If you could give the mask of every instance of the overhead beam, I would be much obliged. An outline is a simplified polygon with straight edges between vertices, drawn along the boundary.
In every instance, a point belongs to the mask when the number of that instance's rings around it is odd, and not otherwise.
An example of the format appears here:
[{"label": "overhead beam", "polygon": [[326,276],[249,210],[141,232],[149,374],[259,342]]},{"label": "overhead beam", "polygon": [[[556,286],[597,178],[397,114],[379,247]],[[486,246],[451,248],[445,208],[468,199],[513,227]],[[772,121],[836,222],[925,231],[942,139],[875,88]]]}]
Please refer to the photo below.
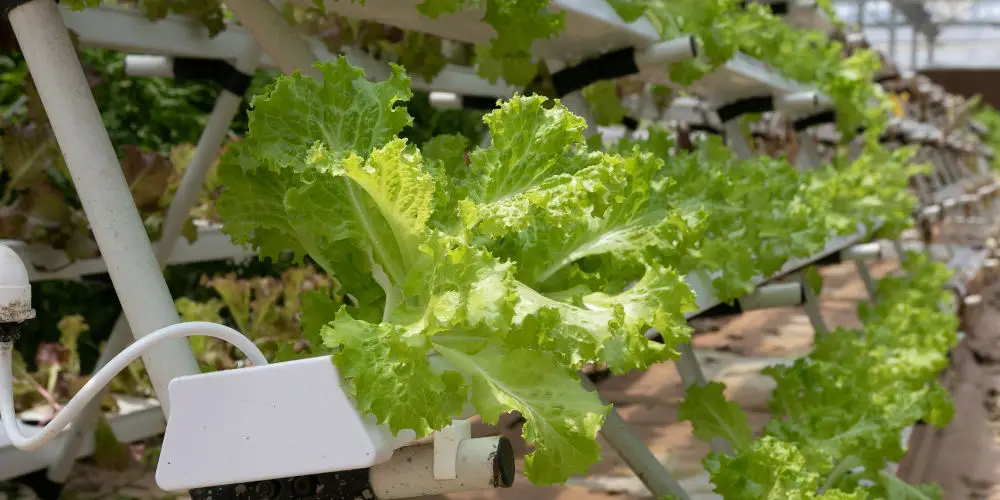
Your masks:
[{"label": "overhead beam", "polygon": [[910,0],[887,0],[889,4],[896,8],[904,16],[908,23],[929,39],[936,38],[940,31],[940,29],[934,22],[929,12],[922,2]]},{"label": "overhead beam", "polygon": [[[922,0],[882,0],[876,1],[854,0],[850,2],[856,10],[874,7],[878,4],[893,8],[901,14],[908,25],[915,27],[921,34],[928,38],[934,38],[939,34],[940,28],[934,21]],[[872,26],[889,27],[890,23],[886,21],[870,22],[863,22],[864,27]],[[855,15],[859,20],[873,16],[859,15]]]},{"label": "overhead beam", "polygon": [[[954,27],[996,27],[1000,26],[1000,19],[989,20],[977,19],[969,19],[965,20],[955,20],[934,24],[940,33],[941,28]],[[887,29],[893,26],[888,22],[866,22],[863,28],[878,28]]]}]

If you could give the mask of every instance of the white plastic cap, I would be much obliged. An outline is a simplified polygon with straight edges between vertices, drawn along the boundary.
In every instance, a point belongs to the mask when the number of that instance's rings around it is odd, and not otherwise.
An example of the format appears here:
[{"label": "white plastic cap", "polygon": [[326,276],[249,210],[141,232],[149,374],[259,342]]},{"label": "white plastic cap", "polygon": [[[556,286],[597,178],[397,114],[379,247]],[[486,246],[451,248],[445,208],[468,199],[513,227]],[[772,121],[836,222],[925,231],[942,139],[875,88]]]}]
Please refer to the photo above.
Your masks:
[{"label": "white plastic cap", "polygon": [[35,317],[35,312],[31,306],[31,289],[28,271],[24,264],[16,252],[6,245],[0,244],[0,323],[11,323],[22,322]]}]

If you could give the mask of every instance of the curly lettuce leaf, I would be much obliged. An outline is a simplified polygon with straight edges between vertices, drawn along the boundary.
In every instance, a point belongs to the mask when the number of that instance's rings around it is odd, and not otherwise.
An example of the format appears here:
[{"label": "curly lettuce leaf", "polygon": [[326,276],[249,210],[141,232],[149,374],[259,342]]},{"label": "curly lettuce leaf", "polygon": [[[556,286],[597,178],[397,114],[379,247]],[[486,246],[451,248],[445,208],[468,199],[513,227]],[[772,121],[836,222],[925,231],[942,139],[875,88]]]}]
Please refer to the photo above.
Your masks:
[{"label": "curly lettuce leaf", "polygon": [[[607,364],[619,373],[674,356],[673,344],[688,338],[681,311],[694,299],[665,254],[654,258],[641,232],[651,229],[668,240],[691,240],[684,220],[656,194],[666,183],[650,181],[660,162],[637,153],[625,158],[587,150],[582,138],[583,122],[557,103],[550,105],[542,97],[516,97],[485,118],[493,133],[491,145],[465,156],[466,142],[453,137],[429,141],[425,153],[395,136],[410,119],[393,105],[409,96],[402,74],[378,85],[365,81],[360,72],[340,61],[320,66],[325,78],[321,84],[300,75],[283,76],[262,96],[255,99],[247,138],[228,150],[220,167],[221,207],[230,236],[271,256],[287,248],[307,256],[342,283],[351,304],[340,307],[330,300],[311,301],[304,310],[303,325],[319,331],[359,408],[396,432],[410,428],[422,436],[463,415],[468,404],[492,422],[503,412],[517,411],[526,417],[525,438],[536,447],[525,468],[535,483],[556,483],[585,470],[599,457],[594,437],[608,409],[580,385],[574,372],[585,363]],[[512,247],[504,254],[502,239],[515,228],[533,234],[590,217],[603,220],[591,237],[607,236],[606,243],[570,255],[566,265],[599,277],[577,292],[526,281],[519,268],[530,269],[550,255]],[[643,334],[650,326],[666,332],[667,345],[651,343]],[[625,265],[626,258],[650,253],[643,268]],[[594,259],[603,270],[588,269],[574,260]]]}]

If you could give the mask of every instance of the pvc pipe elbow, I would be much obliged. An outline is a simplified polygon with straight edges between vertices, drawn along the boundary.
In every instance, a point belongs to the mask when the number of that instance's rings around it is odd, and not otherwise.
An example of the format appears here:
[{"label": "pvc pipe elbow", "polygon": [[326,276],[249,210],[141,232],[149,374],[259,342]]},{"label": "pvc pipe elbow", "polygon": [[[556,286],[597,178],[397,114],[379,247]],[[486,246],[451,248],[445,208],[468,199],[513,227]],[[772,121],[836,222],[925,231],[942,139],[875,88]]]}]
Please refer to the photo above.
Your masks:
[{"label": "pvc pipe elbow", "polygon": [[31,286],[28,272],[26,267],[18,254],[7,245],[0,245],[0,323],[20,323],[35,317],[35,312],[31,305]]}]

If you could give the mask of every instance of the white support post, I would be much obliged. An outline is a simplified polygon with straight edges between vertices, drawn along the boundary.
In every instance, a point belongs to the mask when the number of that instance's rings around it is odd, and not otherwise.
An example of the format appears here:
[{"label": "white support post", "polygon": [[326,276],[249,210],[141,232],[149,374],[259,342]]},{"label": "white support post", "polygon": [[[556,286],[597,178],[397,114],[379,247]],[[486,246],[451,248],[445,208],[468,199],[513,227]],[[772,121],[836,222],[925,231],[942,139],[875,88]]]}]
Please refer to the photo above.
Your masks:
[{"label": "white support post", "polygon": [[225,5],[231,10],[238,21],[249,31],[253,38],[274,61],[283,73],[291,74],[297,71],[316,79],[321,79],[321,73],[313,66],[318,59],[306,40],[296,32],[292,26],[285,21],[277,7],[266,0],[225,0]]},{"label": "white support post", "polygon": [[675,363],[676,368],[680,376],[685,389],[697,385],[706,385],[706,380],[702,370],[693,350],[693,346],[689,342],[677,346],[680,353],[680,357]]},{"label": "white support post", "polygon": [[[612,407],[600,432],[616,452],[643,483],[657,498],[674,495],[687,500],[689,496],[628,425]],[[588,127],[586,134],[597,133],[597,128],[581,92],[574,92],[561,98],[562,102],[568,110],[585,119]],[[704,378],[695,356],[687,343],[687,354],[684,350],[685,346],[680,346],[681,358],[678,362],[678,370],[681,371],[682,380],[700,380],[704,384]],[[585,375],[580,377],[585,390],[596,391],[596,387]],[[550,65],[556,70],[562,67],[561,63],[550,61]]]},{"label": "white support post", "polygon": [[[115,153],[58,8],[53,0],[32,0],[11,10],[8,16],[65,159],[82,204],[129,323],[137,338],[180,320]],[[198,367],[188,344],[181,339],[162,343],[143,356],[143,361],[165,414],[169,414],[168,382],[178,376],[198,373]]]},{"label": "white support post", "polygon": [[897,260],[902,264],[906,259],[906,253],[901,241],[897,239],[892,240],[892,244],[897,256]]},{"label": "white support post", "polygon": [[[159,241],[154,250],[160,269],[164,267],[182,231],[191,209],[197,201],[209,169],[215,160],[229,130],[230,124],[238,112],[244,96],[222,89],[219,95],[178,188],[166,212]],[[83,445],[85,437],[93,433],[98,420],[103,397],[98,397],[82,411],[78,418],[70,428],[69,434],[56,458],[47,471],[47,479],[57,483],[64,483],[68,477]],[[126,347],[131,332],[123,314],[115,322],[110,336],[95,367],[95,372]],[[249,74],[254,71],[262,56],[261,48],[251,39],[234,65],[238,71]]]},{"label": "white support post", "polygon": [[855,260],[855,263],[859,277],[861,278],[871,301],[873,302],[877,302],[877,295],[876,286],[866,262],[863,260]]},{"label": "white support post", "polygon": [[[675,362],[675,366],[680,376],[685,389],[695,385],[702,386],[707,383],[701,367],[690,342],[679,345],[678,350],[680,353],[680,358]],[[730,444],[722,438],[717,437],[712,439],[710,445],[714,451],[721,453],[728,453],[732,451]],[[660,465],[665,468],[665,463]]]},{"label": "white support post", "polygon": [[854,261],[859,275],[863,282],[867,292],[872,302],[877,302],[876,286],[869,269],[867,265],[868,261],[878,260],[882,258],[882,247],[880,243],[876,242],[871,243],[855,245],[842,251],[841,256],[842,260],[849,260]]},{"label": "white support post", "polygon": [[726,136],[726,142],[730,149],[735,153],[737,157],[744,158],[749,158],[753,155],[752,150],[740,125],[738,119],[733,119],[723,124],[724,132]]},{"label": "white support post", "polygon": [[803,131],[796,134],[796,143],[798,147],[798,152],[796,160],[796,164],[803,170],[810,170],[822,164],[822,159],[816,146],[816,142],[808,131]]},{"label": "white support post", "polygon": [[803,288],[805,295],[805,299],[803,307],[817,336],[821,336],[827,333],[827,329],[820,310],[817,296],[805,281],[803,275],[802,280]]},{"label": "white support post", "polygon": [[[615,451],[656,498],[663,498],[672,495],[685,500],[689,500],[690,496],[672,476],[642,441],[635,434],[613,407],[606,417],[600,433],[608,442]],[[581,380],[586,390],[596,392],[596,386],[585,376],[580,376]]]}]

